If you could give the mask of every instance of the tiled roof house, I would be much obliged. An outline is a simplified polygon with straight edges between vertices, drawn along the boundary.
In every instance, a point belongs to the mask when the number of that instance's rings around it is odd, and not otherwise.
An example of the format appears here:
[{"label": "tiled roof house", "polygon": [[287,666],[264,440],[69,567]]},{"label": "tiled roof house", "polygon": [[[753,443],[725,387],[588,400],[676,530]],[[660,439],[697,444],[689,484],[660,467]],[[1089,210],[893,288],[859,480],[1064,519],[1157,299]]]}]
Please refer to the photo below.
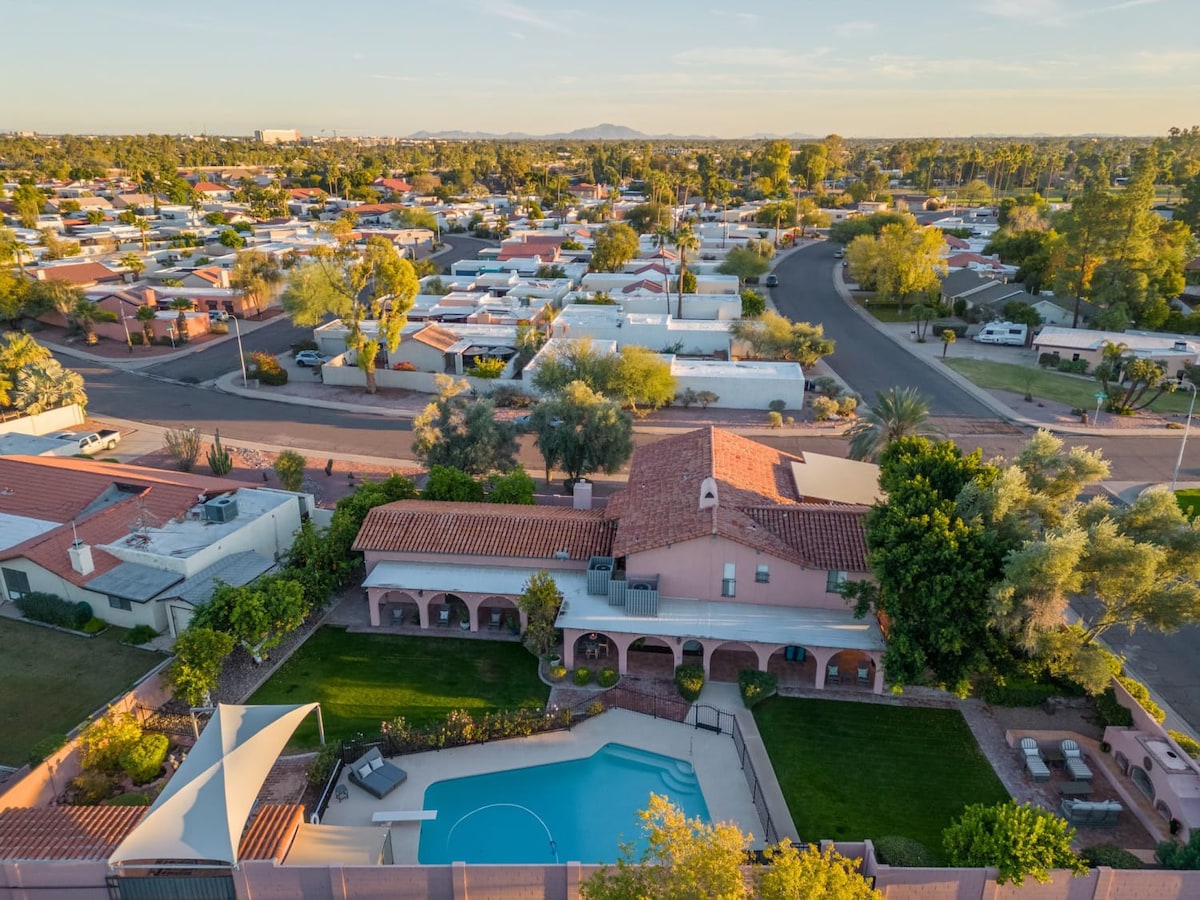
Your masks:
[{"label": "tiled roof house", "polygon": [[876,466],[814,454],[792,455],[712,427],[638,447],[631,460],[628,487],[611,497],[603,512],[589,508],[590,485],[577,488],[577,509],[402,501],[372,510],[362,525],[355,547],[364,552],[368,573],[364,582],[372,623],[417,621],[424,627],[459,624],[472,630],[513,626],[522,618],[515,604],[531,574],[544,569],[553,575],[565,601],[557,623],[565,635],[565,662],[572,665],[578,640],[614,648],[619,671],[629,671],[635,641],[669,648],[679,665],[686,646],[700,653],[706,669],[723,644],[753,649],[764,668],[781,649],[789,660],[808,660],[805,677],[819,688],[838,653],[851,653],[857,681],[881,690],[882,634],[873,618],[855,619],[839,589],[843,580],[868,577],[865,516],[879,495]]}]

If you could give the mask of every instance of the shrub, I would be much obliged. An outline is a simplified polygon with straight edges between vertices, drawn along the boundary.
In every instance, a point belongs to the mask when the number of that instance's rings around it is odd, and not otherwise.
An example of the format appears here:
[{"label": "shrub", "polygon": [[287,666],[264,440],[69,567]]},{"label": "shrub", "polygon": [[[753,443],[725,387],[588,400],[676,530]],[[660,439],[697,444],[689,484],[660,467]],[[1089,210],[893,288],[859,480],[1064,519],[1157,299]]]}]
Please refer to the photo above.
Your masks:
[{"label": "shrub", "polygon": [[503,384],[495,387],[488,396],[498,408],[513,408],[522,409],[530,407],[534,399],[513,385]]},{"label": "shrub", "polygon": [[1081,858],[1092,868],[1106,866],[1115,869],[1139,869],[1144,868],[1144,863],[1134,854],[1111,843],[1101,843],[1084,848],[1080,852]]},{"label": "shrub", "polygon": [[741,292],[741,312],[743,318],[756,318],[764,313],[766,308],[765,299],[762,294],[752,289],[746,289]]},{"label": "shrub", "polygon": [[739,673],[738,680],[739,688],[744,704],[748,708],[752,708],[764,699],[774,694],[777,689],[777,676],[772,673],[751,669],[741,669]]},{"label": "shrub", "polygon": [[114,794],[116,788],[114,780],[102,772],[94,770],[85,770],[73,779],[71,783],[75,796],[75,802],[84,805],[96,805],[106,800]]},{"label": "shrub", "polygon": [[1045,368],[1057,367],[1060,361],[1060,357],[1058,353],[1043,352],[1039,354],[1037,362],[1040,367]]},{"label": "shrub", "polygon": [[27,760],[30,766],[35,766],[64,746],[68,740],[66,735],[60,733],[51,735],[37,742],[30,751]]},{"label": "shrub", "polygon": [[165,735],[157,733],[145,733],[138,742],[123,752],[119,758],[121,768],[135,784],[140,785],[154,781],[159,775],[163,767],[169,747],[169,740]]},{"label": "shrub", "polygon": [[841,392],[841,388],[836,379],[826,376],[816,378],[812,380],[812,390],[822,395],[830,397],[836,397]]},{"label": "shrub", "polygon": [[828,420],[838,413],[840,405],[838,401],[832,398],[824,396],[818,396],[813,398],[811,404],[815,415],[816,421],[821,422]]},{"label": "shrub", "polygon": [[129,644],[138,645],[144,644],[157,637],[157,632],[153,627],[143,624],[139,624],[130,630],[125,637],[125,642]]},{"label": "shrub", "polygon": [[1025,676],[1006,677],[996,676],[983,685],[980,691],[980,697],[986,702],[992,705],[1006,707],[1035,707],[1041,705],[1049,698],[1063,694],[1062,688],[1057,684],[1040,682]]},{"label": "shrub", "polygon": [[710,404],[718,402],[720,397],[714,393],[706,390],[697,393],[696,398],[703,409],[707,409]]},{"label": "shrub", "polygon": [[302,490],[305,470],[307,463],[306,458],[293,450],[288,449],[281,452],[275,460],[274,469],[284,490],[298,492]]},{"label": "shrub", "polygon": [[592,671],[586,667],[580,667],[575,669],[573,676],[574,683],[578,686],[585,686],[591,683],[592,679]]},{"label": "shrub", "polygon": [[698,401],[698,396],[696,391],[692,388],[688,388],[682,392],[676,394],[675,401],[681,405],[686,409]]},{"label": "shrub", "polygon": [[103,631],[108,627],[108,623],[97,617],[93,617],[86,622],[81,629],[85,634],[94,635]]},{"label": "shrub", "polygon": [[506,361],[500,358],[491,357],[476,358],[475,365],[466,370],[466,374],[473,377],[485,379],[495,379],[501,377],[506,366]]},{"label": "shrub", "polygon": [[1200,758],[1200,744],[1190,736],[1182,732],[1174,730],[1168,730],[1168,734],[1176,743],[1185,754],[1194,759]]},{"label": "shrub", "polygon": [[967,310],[967,301],[963,298],[958,298],[954,300],[952,307],[953,314],[957,317],[961,318]]},{"label": "shrub", "polygon": [[855,411],[859,402],[859,398],[853,395],[846,395],[837,399],[838,407],[838,414],[845,417],[851,416]]},{"label": "shrub", "polygon": [[150,795],[144,792],[131,792],[118,795],[103,802],[102,805],[107,806],[147,806],[151,805],[153,801]]},{"label": "shrub", "polygon": [[777,429],[782,427],[783,423],[783,418],[781,413],[773,411],[770,411],[767,418],[769,427]]},{"label": "shrub", "polygon": [[260,351],[250,354],[251,369],[250,376],[258,379],[261,383],[271,386],[278,386],[288,383],[288,373],[280,364],[275,356],[265,352]]},{"label": "shrub", "polygon": [[606,711],[606,708],[604,702],[600,700],[593,700],[586,708],[587,715],[592,716],[598,715]]},{"label": "shrub", "polygon": [[294,358],[300,351],[309,350],[316,351],[320,348],[314,339],[309,338],[299,340],[294,343],[291,348],[291,353]]},{"label": "shrub", "polygon": [[199,435],[195,428],[168,429],[164,434],[164,442],[166,451],[183,473],[191,472],[199,455],[200,445]]},{"label": "shrub", "polygon": [[214,321],[210,323],[210,333],[215,334],[229,334],[229,327],[227,323],[222,321]]},{"label": "shrub", "polygon": [[140,332],[131,332],[130,337],[130,342],[134,345],[142,346],[144,339],[144,335]]},{"label": "shrub", "polygon": [[891,835],[881,837],[873,841],[876,857],[885,864],[898,867],[936,867],[938,863],[937,859],[930,849],[920,842],[904,836]]},{"label": "shrub", "polygon": [[1156,857],[1165,868],[1176,870],[1193,870],[1200,869],[1200,829],[1196,829],[1191,832],[1189,844],[1183,844],[1175,840],[1160,842],[1156,848]]},{"label": "shrub", "polygon": [[786,408],[786,402],[780,399],[776,399],[768,402],[768,409],[773,412],[782,413]]},{"label": "shrub", "polygon": [[1126,676],[1120,675],[1116,677],[1120,683],[1155,721],[1161,724],[1165,719],[1166,713],[1150,697],[1148,689],[1141,683]]},{"label": "shrub", "polygon": [[15,601],[18,608],[26,618],[66,628],[81,629],[92,619],[91,606],[85,603],[73,603],[53,594],[35,591],[24,595]]},{"label": "shrub", "polygon": [[1089,367],[1088,361],[1084,359],[1072,360],[1058,359],[1056,367],[1058,371],[1066,373],[1085,375]]},{"label": "shrub", "polygon": [[320,750],[306,769],[306,777],[309,784],[316,786],[324,786],[329,779],[340,756],[340,745],[331,741]]},{"label": "shrub", "polygon": [[559,665],[559,666],[550,667],[549,674],[551,681],[556,682],[560,682],[565,679],[568,670],[563,666]]},{"label": "shrub", "polygon": [[1133,720],[1131,711],[1117,702],[1114,690],[1110,687],[1095,698],[1096,707],[1100,726],[1105,727],[1109,726],[1126,727],[1132,726]]},{"label": "shrub", "polygon": [[598,677],[598,684],[602,687],[608,688],[613,686],[619,681],[619,675],[617,671],[610,667],[606,667],[599,672]]},{"label": "shrub", "polygon": [[106,714],[93,722],[80,737],[80,761],[83,768],[95,770],[113,776],[121,770],[121,757],[141,740],[143,733],[141,726],[131,712],[118,712],[111,707]]},{"label": "shrub", "polygon": [[694,702],[699,696],[703,688],[705,678],[702,666],[689,664],[679,666],[675,672],[675,683],[681,696],[689,702]]}]

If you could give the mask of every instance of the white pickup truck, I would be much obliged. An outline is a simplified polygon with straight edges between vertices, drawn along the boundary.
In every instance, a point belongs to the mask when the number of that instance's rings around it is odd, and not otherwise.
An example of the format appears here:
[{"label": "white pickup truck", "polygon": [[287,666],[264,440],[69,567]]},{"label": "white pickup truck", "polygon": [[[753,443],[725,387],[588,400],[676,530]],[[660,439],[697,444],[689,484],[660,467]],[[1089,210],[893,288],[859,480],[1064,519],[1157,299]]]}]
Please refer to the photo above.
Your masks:
[{"label": "white pickup truck", "polygon": [[114,429],[108,429],[97,432],[63,432],[53,435],[53,438],[64,442],[65,446],[63,455],[72,455],[79,454],[92,455],[105,450],[112,450],[120,443],[121,437],[120,432]]}]

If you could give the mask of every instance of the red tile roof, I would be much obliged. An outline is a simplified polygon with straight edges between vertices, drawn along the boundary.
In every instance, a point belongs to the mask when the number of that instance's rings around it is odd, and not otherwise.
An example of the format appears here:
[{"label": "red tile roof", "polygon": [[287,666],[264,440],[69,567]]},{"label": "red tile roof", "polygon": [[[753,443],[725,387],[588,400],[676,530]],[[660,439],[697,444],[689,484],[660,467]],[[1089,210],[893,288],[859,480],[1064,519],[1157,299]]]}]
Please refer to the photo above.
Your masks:
[{"label": "red tile roof", "polygon": [[625,294],[634,293],[640,291],[648,291],[654,293],[664,293],[664,288],[661,282],[653,281],[646,279],[641,279],[630,283],[621,288],[621,293]]},{"label": "red tile roof", "polygon": [[226,185],[220,185],[207,181],[199,181],[194,185],[194,190],[201,192],[230,192],[232,188]]},{"label": "red tile roof", "polygon": [[28,273],[33,277],[38,278],[34,271],[41,273],[40,279],[46,281],[61,281],[76,285],[88,285],[106,282],[121,281],[124,277],[123,273],[114,271],[97,262],[85,262],[81,263],[41,267]]},{"label": "red tile roof", "polygon": [[594,555],[609,556],[616,525],[599,510],[581,511],[560,507],[404,500],[376,508],[369,512],[354,543],[354,549],[463,556],[482,556],[552,559],[565,548],[572,560],[585,560]]},{"label": "red tile roof", "polygon": [[498,258],[499,262],[515,258],[526,258],[539,255],[544,261],[551,262],[557,260],[565,237],[558,235],[526,235],[523,240],[511,240],[502,242]]},{"label": "red tile roof", "polygon": [[[139,823],[149,807],[119,806],[55,806],[24,808],[12,807],[0,810],[0,860],[11,861],[46,860],[106,860]],[[265,805],[260,808],[243,837],[238,851],[238,859],[282,859],[303,819],[303,807],[299,805]]]},{"label": "red tile roof", "polygon": [[[624,556],[715,534],[785,559],[814,567],[865,571],[866,545],[861,526],[866,507],[837,507],[801,502],[791,470],[792,463],[803,463],[803,459],[715,428],[706,428],[638,447],[631,460],[628,487],[610,499],[605,513],[619,521],[611,555]],[[710,476],[717,483],[717,506],[700,509],[701,484]]]},{"label": "red tile roof", "polygon": [[434,324],[431,324],[412,335],[412,339],[444,352],[459,341],[459,337],[455,334]]},{"label": "red tile roof", "polygon": [[0,811],[0,860],[106,860],[136,826],[146,812],[147,807],[93,806],[56,806],[52,807],[8,808]]},{"label": "red tile roof", "polygon": [[374,186],[383,187],[393,192],[402,193],[408,192],[413,190],[412,186],[407,182],[402,179],[388,178],[378,178],[371,184]]}]

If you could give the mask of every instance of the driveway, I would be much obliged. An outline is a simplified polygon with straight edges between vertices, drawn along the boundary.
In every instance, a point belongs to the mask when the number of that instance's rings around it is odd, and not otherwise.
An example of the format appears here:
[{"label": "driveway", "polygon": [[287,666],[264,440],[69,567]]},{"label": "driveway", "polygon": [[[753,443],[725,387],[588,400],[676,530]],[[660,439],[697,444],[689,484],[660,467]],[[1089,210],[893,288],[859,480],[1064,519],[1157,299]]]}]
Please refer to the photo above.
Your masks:
[{"label": "driveway", "polygon": [[929,404],[932,415],[996,420],[992,410],[902,348],[843,301],[833,284],[833,277],[841,262],[834,257],[837,245],[821,242],[794,252],[775,267],[780,284],[769,292],[780,313],[795,321],[807,321],[824,324],[825,334],[836,342],[835,353],[825,360],[869,404],[876,393],[894,386],[915,387]]}]

